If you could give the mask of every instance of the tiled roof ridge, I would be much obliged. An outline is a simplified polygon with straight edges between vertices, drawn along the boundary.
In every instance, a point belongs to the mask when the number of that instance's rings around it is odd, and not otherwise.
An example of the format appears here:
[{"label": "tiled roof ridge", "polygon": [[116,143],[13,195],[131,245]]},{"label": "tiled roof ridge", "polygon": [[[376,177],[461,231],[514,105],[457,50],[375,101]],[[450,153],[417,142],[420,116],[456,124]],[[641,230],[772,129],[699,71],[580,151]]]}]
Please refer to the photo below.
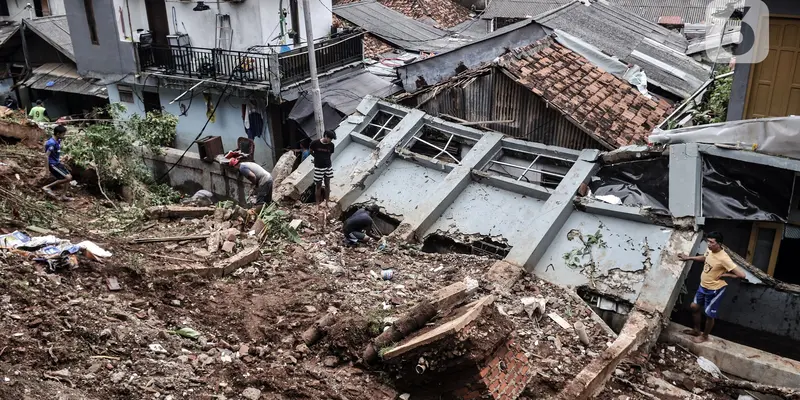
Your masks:
[{"label": "tiled roof ridge", "polygon": [[550,35],[529,45],[511,50],[499,59],[498,64],[510,77],[542,98],[593,137],[613,148],[636,143],[642,143],[657,124],[668,115],[670,107],[666,102],[649,99],[629,83],[603,70],[581,55],[561,45]]}]

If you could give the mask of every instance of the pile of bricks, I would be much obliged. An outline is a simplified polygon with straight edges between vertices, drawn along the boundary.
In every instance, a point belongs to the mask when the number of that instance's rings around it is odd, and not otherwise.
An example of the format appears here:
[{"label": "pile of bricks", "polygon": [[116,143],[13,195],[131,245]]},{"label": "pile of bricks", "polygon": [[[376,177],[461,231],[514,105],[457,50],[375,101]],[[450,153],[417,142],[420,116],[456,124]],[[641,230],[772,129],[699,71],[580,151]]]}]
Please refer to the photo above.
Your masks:
[{"label": "pile of bricks", "polygon": [[519,397],[533,376],[533,370],[528,358],[523,351],[513,340],[509,340],[492,354],[482,366],[477,366],[479,371],[469,379],[465,386],[457,390],[452,394],[457,398],[465,400],[488,398],[496,400],[513,400]]}]

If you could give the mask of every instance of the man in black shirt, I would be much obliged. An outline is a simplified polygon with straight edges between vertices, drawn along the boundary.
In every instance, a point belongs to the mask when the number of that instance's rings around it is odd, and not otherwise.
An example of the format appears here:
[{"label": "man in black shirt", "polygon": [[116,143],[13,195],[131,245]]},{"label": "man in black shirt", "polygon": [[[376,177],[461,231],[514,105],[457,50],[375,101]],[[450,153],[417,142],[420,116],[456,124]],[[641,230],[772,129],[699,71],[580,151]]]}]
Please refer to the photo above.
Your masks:
[{"label": "man in black shirt", "polygon": [[347,245],[355,245],[360,242],[368,242],[367,233],[371,228],[373,224],[372,216],[376,214],[379,210],[378,206],[374,205],[369,206],[358,210],[344,222],[343,228],[345,241]]},{"label": "man in black shirt", "polygon": [[326,207],[328,203],[330,194],[330,181],[333,177],[331,156],[334,151],[334,145],[331,141],[336,139],[336,135],[334,131],[326,130],[321,139],[312,141],[309,147],[311,154],[314,158],[314,181],[316,188],[315,192],[317,205],[319,206],[323,199],[322,187],[323,181],[325,186],[324,198]]}]

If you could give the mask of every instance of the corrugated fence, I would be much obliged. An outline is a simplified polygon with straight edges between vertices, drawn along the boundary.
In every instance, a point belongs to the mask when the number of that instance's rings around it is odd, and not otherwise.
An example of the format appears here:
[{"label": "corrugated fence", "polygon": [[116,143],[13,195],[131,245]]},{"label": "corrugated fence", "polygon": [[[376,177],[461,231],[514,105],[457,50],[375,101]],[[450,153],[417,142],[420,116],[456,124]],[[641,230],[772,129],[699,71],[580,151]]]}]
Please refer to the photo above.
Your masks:
[{"label": "corrugated fence", "polygon": [[487,128],[524,140],[579,150],[587,148],[606,149],[603,145],[596,141],[557,111],[548,107],[546,102],[496,69],[491,68],[481,75],[475,76],[448,87],[442,87],[437,91],[428,92],[415,97],[416,103],[412,99],[412,106],[422,103],[420,109],[431,115],[438,116],[445,114],[471,122],[509,120],[514,122],[486,124]]}]

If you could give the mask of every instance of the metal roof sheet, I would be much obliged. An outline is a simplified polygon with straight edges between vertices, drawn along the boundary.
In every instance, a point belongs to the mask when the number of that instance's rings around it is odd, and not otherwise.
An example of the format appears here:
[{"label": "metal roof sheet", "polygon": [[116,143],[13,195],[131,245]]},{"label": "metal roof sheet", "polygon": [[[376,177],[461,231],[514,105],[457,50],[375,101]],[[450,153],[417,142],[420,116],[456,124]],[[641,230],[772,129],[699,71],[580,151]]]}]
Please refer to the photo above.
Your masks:
[{"label": "metal roof sheet", "polygon": [[400,86],[396,85],[365,70],[363,72],[349,76],[339,81],[321,87],[322,102],[327,102],[346,115],[353,113],[358,105],[365,96],[370,95],[380,98],[389,96],[402,90]]},{"label": "metal roof sheet", "polygon": [[29,79],[24,82],[24,84],[34,89],[65,92],[108,98],[106,86],[99,85],[80,77],[75,66],[68,64],[49,63],[36,68]]},{"label": "metal roof sheet", "polygon": [[[468,28],[453,32],[442,30],[420,21],[412,19],[373,0],[346,4],[333,7],[333,11],[337,16],[363,28],[378,37],[401,48],[414,51],[427,52],[440,52],[459,47],[471,41],[471,37],[459,35]],[[473,24],[479,20],[473,20]]]},{"label": "metal roof sheet", "polygon": [[689,44],[683,36],[616,6],[597,2],[588,6],[578,0],[534,18],[537,22],[550,28],[561,30],[580,39],[621,60],[642,67],[651,83],[679,96],[688,98],[709,76],[709,69],[684,54]]},{"label": "metal roof sheet", "polygon": [[60,51],[74,62],[76,61],[74,54],[70,32],[66,16],[55,16],[51,17],[45,17],[28,20],[23,22],[33,31]]}]

